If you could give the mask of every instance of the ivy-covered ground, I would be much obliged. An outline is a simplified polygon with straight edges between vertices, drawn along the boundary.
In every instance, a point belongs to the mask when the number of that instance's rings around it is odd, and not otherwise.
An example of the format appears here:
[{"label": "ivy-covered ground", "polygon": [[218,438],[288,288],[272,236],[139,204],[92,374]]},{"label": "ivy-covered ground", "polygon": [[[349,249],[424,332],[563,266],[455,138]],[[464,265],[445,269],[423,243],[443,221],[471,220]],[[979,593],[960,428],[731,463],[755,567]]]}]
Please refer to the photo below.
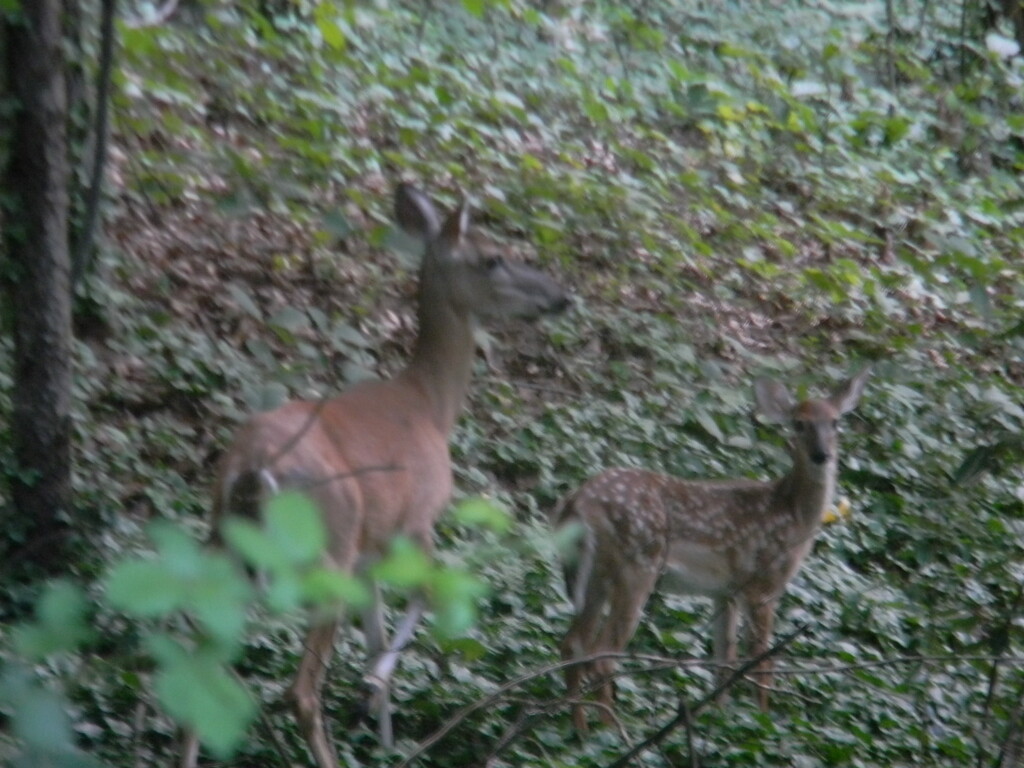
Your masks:
[{"label": "ivy-covered ground", "polygon": [[[773,374],[802,392],[819,391],[871,361],[875,367],[864,401],[846,422],[839,494],[850,502],[851,515],[826,527],[779,610],[779,635],[806,624],[781,655],[772,712],[762,715],[746,688],[677,731],[636,765],[887,766],[1009,765],[1021,742],[1024,492],[1019,451],[1024,415],[1024,117],[1024,62],[1005,28],[984,29],[978,4],[909,2],[879,2],[501,2],[349,4],[299,1],[192,4],[160,27],[123,28],[116,87],[107,248],[81,293],[76,400],[78,491],[83,516],[95,522],[93,558],[77,568],[86,583],[119,557],[146,548],[145,523],[166,518],[204,537],[213,461],[245,414],[288,397],[319,397],[369,373],[386,375],[403,365],[415,330],[415,263],[391,238],[391,193],[398,180],[414,181],[448,207],[469,193],[477,221],[518,255],[558,275],[577,297],[573,312],[557,320],[489,329],[468,407],[452,439],[459,496],[490,496],[515,516],[505,535],[444,520],[437,531],[441,559],[476,573],[488,586],[476,627],[460,640],[441,642],[424,631],[406,654],[395,683],[397,748],[388,753],[366,727],[345,731],[364,656],[358,630],[343,637],[330,679],[327,709],[343,765],[395,765],[466,706],[485,701],[412,762],[417,765],[605,766],[712,689],[710,669],[685,662],[710,653],[709,602],[666,596],[652,600],[617,685],[620,727],[573,738],[559,672],[530,675],[554,663],[570,614],[545,516],[560,496],[606,465],[645,466],[689,477],[772,477],[788,466],[782,436],[751,418],[753,377]],[[96,619],[100,640],[88,652],[45,668],[69,693],[80,743],[111,765],[166,763],[173,748],[173,723],[157,708],[140,643],[148,628],[103,608]],[[266,721],[255,726],[232,766],[307,764],[281,694],[295,666],[302,628],[289,618],[254,615],[241,673],[265,707]]]}]

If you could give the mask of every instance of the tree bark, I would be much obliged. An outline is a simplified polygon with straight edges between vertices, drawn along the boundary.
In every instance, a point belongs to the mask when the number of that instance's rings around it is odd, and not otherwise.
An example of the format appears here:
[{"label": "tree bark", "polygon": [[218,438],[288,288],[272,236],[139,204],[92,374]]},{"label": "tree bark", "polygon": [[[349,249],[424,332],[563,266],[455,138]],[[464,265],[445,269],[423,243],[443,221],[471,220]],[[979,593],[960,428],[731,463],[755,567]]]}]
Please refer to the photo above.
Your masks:
[{"label": "tree bark", "polygon": [[3,522],[6,551],[0,562],[35,563],[48,572],[62,569],[71,505],[70,405],[71,401],[71,306],[68,237],[68,172],[66,134],[67,108],[62,58],[61,0],[22,0],[20,14],[9,15],[5,30],[8,95],[16,106],[10,126],[10,154],[3,181],[8,200],[4,214],[3,245],[7,259],[0,272],[10,312],[14,338],[14,386],[10,427],[15,467],[9,482],[13,509]]},{"label": "tree bark", "polygon": [[1024,51],[1024,0],[1003,0],[1003,7],[1004,13],[1009,19],[1013,28],[1015,40]]}]

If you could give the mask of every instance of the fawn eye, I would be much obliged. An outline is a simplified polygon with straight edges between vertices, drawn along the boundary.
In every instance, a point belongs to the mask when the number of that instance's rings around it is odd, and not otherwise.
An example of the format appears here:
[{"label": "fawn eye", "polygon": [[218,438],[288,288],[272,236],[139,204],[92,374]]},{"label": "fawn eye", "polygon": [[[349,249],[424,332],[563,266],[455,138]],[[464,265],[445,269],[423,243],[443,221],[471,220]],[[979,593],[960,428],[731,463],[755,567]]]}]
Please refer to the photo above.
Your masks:
[{"label": "fawn eye", "polygon": [[504,260],[501,256],[491,255],[484,258],[484,266],[489,272],[500,268],[505,264]]}]

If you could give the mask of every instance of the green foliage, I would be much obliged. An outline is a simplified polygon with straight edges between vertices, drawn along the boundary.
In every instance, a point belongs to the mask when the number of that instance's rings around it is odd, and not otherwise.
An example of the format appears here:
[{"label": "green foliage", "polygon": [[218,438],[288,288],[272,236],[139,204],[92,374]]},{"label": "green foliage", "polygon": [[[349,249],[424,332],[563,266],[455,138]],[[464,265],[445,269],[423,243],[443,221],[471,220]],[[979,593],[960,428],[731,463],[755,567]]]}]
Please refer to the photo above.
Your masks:
[{"label": "green foliage", "polygon": [[[21,766],[51,765],[63,768],[91,768],[100,764],[76,748],[71,720],[66,711],[66,704],[62,696],[50,687],[45,687],[22,661],[9,661],[0,665],[0,711],[6,711],[10,718],[10,733],[18,741],[18,748],[8,763],[14,768]],[[88,604],[80,589],[68,581],[57,581],[47,586],[36,605],[35,620],[14,627],[11,633],[13,647],[23,660],[38,662],[55,655],[75,652],[92,638],[93,634],[86,620]]]},{"label": "green foliage", "polygon": [[505,510],[484,498],[472,498],[461,501],[452,511],[455,520],[462,525],[488,529],[499,535],[504,535],[509,533],[514,521]]},{"label": "green foliage", "polygon": [[155,634],[149,641],[148,650],[159,667],[152,683],[159,700],[176,721],[196,732],[203,744],[218,756],[225,757],[232,755],[244,735],[256,713],[256,706],[244,687],[225,667],[225,659],[218,648],[204,645],[195,650],[186,649],[170,637]]},{"label": "green foliage", "polygon": [[[878,359],[866,399],[846,428],[841,486],[853,515],[826,530],[783,603],[781,626],[810,625],[788,650],[772,717],[759,715],[745,691],[694,721],[695,745],[680,731],[644,764],[687,764],[691,745],[705,764],[919,766],[995,762],[1019,697],[1021,539],[1024,498],[1020,488],[1024,212],[1020,63],[965,4],[893,3],[900,18],[886,19],[886,3],[441,3],[246,2],[194,4],[172,24],[123,30],[115,125],[118,210],[109,228],[120,252],[106,255],[92,289],[101,327],[79,344],[76,421],[81,511],[97,524],[95,561],[79,565],[85,577],[138,550],[151,529],[156,552],[111,570],[109,597],[138,618],[125,625],[100,609],[97,630],[110,646],[104,671],[72,680],[95,659],[49,670],[75,701],[80,740],[113,764],[127,764],[126,732],[155,763],[168,751],[168,724],[155,718],[136,732],[133,711],[153,656],[159,697],[178,719],[217,723],[216,734],[237,734],[253,700],[271,700],[295,669],[290,613],[308,603],[360,604],[364,588],[310,559],[323,535],[301,501],[277,501],[263,526],[235,520],[224,533],[242,559],[266,573],[270,611],[240,640],[250,586],[235,565],[199,549],[179,530],[144,525],[151,517],[201,530],[212,458],[242,414],[398,368],[409,353],[413,260],[392,251],[388,190],[397,178],[425,180],[449,204],[468,192],[483,223],[514,250],[526,243],[580,295],[570,317],[530,329],[496,330],[494,375],[478,376],[452,446],[458,490],[500,499],[514,516],[471,501],[442,523],[436,564],[400,540],[376,571],[392,592],[417,586],[442,603],[434,618],[439,633],[412,646],[395,681],[398,735],[418,740],[521,674],[528,679],[471,714],[421,760],[425,765],[472,765],[503,744],[494,765],[607,765],[626,748],[616,731],[570,742],[558,673],[530,675],[555,661],[570,609],[559,584],[558,545],[543,519],[564,493],[606,465],[645,466],[689,476],[773,476],[787,461],[777,433],[751,422],[749,381],[762,372],[784,378],[802,392]],[[711,674],[698,664],[659,671],[642,659],[625,664],[617,695],[624,735],[633,742],[711,689]],[[709,609],[703,602],[656,596],[630,649],[645,656],[706,657]],[[71,592],[39,606],[36,623],[12,637],[31,659],[74,646],[84,635],[53,630],[80,610]],[[361,674],[359,648],[340,650],[328,700],[344,702]],[[348,764],[384,762],[372,737],[334,732]],[[203,635],[184,639],[157,618],[179,610],[193,616]],[[279,759],[254,738],[236,760],[257,765]],[[241,696],[222,665],[232,659],[258,695]]]},{"label": "green foliage", "polygon": [[[194,730],[215,755],[229,756],[235,751],[257,711],[254,701],[226,667],[240,655],[253,596],[247,577],[228,555],[201,550],[186,533],[165,523],[153,523],[148,531],[157,548],[155,558],[125,560],[114,566],[107,581],[107,598],[112,606],[142,619],[166,619],[181,611],[198,621],[198,631],[187,646],[164,632],[150,636],[146,649],[158,666],[153,685],[161,704],[174,719]],[[331,614],[367,604],[369,589],[358,579],[322,565],[328,535],[319,510],[309,497],[297,492],[285,492],[272,497],[264,507],[261,525],[239,519],[227,519],[222,530],[226,543],[249,566],[266,576],[265,605],[277,613],[308,607]],[[396,538],[389,555],[375,564],[369,574],[375,581],[406,593],[421,592],[430,598],[436,630],[440,638],[455,638],[469,630],[476,618],[475,601],[484,593],[480,582],[460,569],[436,565],[408,539]],[[500,519],[500,511],[488,510],[487,519]]]},{"label": "green foliage", "polygon": [[30,768],[34,766],[51,766],[55,768],[98,768],[100,762],[76,749],[72,724],[60,697],[50,689],[40,685],[29,670],[15,665],[0,667],[0,708],[10,711],[10,732],[20,743],[20,752],[5,763],[13,768]]},{"label": "green foliage", "polygon": [[13,647],[24,658],[38,661],[52,654],[76,650],[93,638],[93,633],[86,620],[88,604],[80,589],[70,582],[61,580],[49,585],[36,604],[36,622],[19,626],[12,633]]},{"label": "green foliage", "polygon": [[[477,618],[476,602],[487,593],[484,584],[462,568],[436,565],[409,539],[399,536],[392,540],[390,552],[371,566],[370,576],[380,584],[407,591],[421,591],[429,598],[434,611],[432,620],[436,633],[441,640],[458,638],[472,628]],[[503,518],[503,513],[492,504],[476,500],[457,505],[455,514],[457,518],[471,525],[479,525],[477,518],[491,522]]]},{"label": "green foliage", "polygon": [[319,565],[327,543],[327,533],[319,510],[309,498],[297,492],[285,492],[269,500],[265,508],[263,527],[241,519],[230,519],[225,522],[223,532],[226,541],[253,567],[267,576],[267,603],[275,611],[290,611],[303,604],[328,605],[338,603],[358,608],[366,604],[370,595],[357,579]]},{"label": "green foliage", "polygon": [[[229,667],[240,656],[255,595],[238,562],[226,554],[202,549],[187,533],[166,522],[156,522],[148,530],[156,550],[153,557],[124,559],[114,565],[106,580],[106,600],[112,608],[164,626],[179,613],[195,620],[195,631],[185,638],[151,627],[143,648],[155,664],[152,687],[161,705],[176,722],[194,731],[215,756],[228,757],[235,753],[258,710],[254,699]],[[303,607],[334,615],[345,608],[363,608],[371,594],[362,581],[321,565],[328,540],[319,510],[306,495],[287,491],[271,498],[264,507],[262,525],[231,518],[224,525],[224,540],[244,563],[268,577],[263,603],[275,612],[292,612]],[[402,592],[426,594],[433,609],[435,631],[439,639],[455,642],[474,626],[477,602],[486,592],[480,581],[462,569],[434,564],[412,541],[398,537],[388,556],[376,562],[368,575],[378,583]],[[11,707],[15,734],[22,746],[18,759],[29,765],[44,756],[66,766],[91,765],[73,746],[64,702],[37,682],[16,663],[0,669],[0,706]],[[83,617],[87,607],[84,595],[70,582],[56,582],[38,601],[36,622],[14,628],[14,649],[25,658],[42,660],[59,652],[75,652],[93,636]],[[475,499],[462,505],[459,519],[472,525],[507,519],[495,505]],[[56,728],[57,739],[41,740],[40,732]]]},{"label": "green foliage", "polygon": [[225,555],[204,553],[187,533],[166,523],[154,523],[149,529],[149,534],[156,546],[158,556],[154,559],[124,560],[113,568],[107,582],[107,597],[113,607],[141,618],[156,618],[183,611],[195,616],[204,631],[217,641],[229,643],[237,639],[245,623],[246,604],[249,598],[250,589],[247,581],[235,563]]}]

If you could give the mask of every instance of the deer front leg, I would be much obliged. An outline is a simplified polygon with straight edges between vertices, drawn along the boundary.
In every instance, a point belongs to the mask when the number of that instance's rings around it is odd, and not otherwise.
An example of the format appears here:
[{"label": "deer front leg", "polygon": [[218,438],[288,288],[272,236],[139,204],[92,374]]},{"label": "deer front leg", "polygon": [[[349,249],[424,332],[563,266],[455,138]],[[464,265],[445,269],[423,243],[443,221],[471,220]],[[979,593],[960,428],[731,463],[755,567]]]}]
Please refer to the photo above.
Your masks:
[{"label": "deer front leg", "polygon": [[390,747],[393,737],[390,718],[389,693],[386,684],[371,673],[373,663],[383,654],[389,643],[384,621],[383,608],[379,585],[375,582],[371,582],[371,601],[362,613],[362,624],[366,643],[367,657],[370,661],[363,683],[362,696],[358,704],[358,716],[360,721],[372,713],[377,717],[377,724],[382,743]]},{"label": "deer front leg", "polygon": [[[575,701],[579,698],[584,678],[596,671],[593,663],[584,663],[580,660],[595,653],[603,618],[603,611],[607,598],[607,585],[604,578],[591,571],[588,581],[579,592],[582,596],[582,604],[576,606],[576,613],[561,644],[561,657],[564,662],[578,662],[569,664],[565,668],[565,674],[568,698]],[[579,702],[572,704],[572,717],[574,728],[579,734],[588,731],[585,709]]]},{"label": "deer front leg", "polygon": [[337,768],[338,763],[335,751],[325,728],[322,709],[322,689],[333,648],[333,644],[339,621],[334,620],[314,625],[308,633],[304,643],[305,649],[294,681],[287,694],[292,701],[298,723],[318,768]]},{"label": "deer front leg", "polygon": [[[772,638],[776,611],[778,603],[778,599],[768,599],[749,606],[749,617],[751,644],[751,659],[768,651]],[[773,660],[765,657],[758,665],[755,680],[758,687],[758,703],[761,710],[767,712],[769,707],[769,696],[773,681]]]},{"label": "deer front leg", "polygon": [[[644,609],[660,574],[661,558],[653,558],[641,567],[616,569],[610,592],[608,615],[596,648],[602,652],[623,653],[635,633],[643,614]],[[613,677],[619,662],[613,657],[596,662],[600,673],[605,680],[597,692],[598,701],[605,705],[600,714],[605,725],[614,725],[613,705],[615,686]]]},{"label": "deer front leg", "polygon": [[[738,612],[736,601],[729,597],[715,599],[714,606],[715,615],[714,620],[714,659],[716,668],[715,673],[716,684],[721,685],[730,675],[737,659],[737,634]],[[727,690],[723,690],[717,697],[718,704],[722,704],[727,700],[729,695]]]}]

